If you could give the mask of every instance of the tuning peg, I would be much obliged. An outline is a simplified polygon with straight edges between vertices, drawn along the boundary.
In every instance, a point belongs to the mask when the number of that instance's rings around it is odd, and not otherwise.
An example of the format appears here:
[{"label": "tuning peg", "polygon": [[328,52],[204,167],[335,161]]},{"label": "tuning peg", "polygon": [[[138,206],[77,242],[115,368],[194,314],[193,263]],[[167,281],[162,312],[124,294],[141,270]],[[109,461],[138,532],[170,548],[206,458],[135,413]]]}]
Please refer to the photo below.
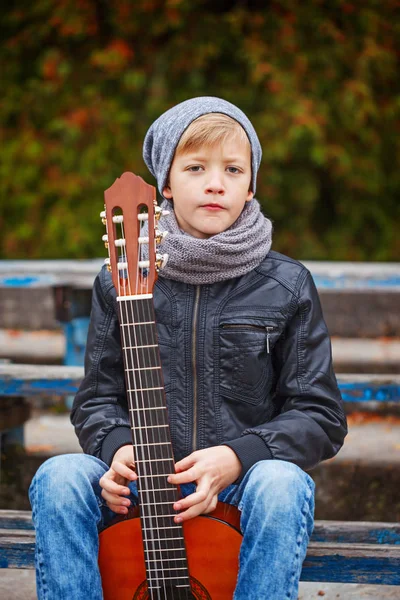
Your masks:
[{"label": "tuning peg", "polygon": [[164,231],[162,232],[158,230],[155,231],[156,236],[156,240],[157,244],[161,244],[168,234],[169,233],[168,231]]},{"label": "tuning peg", "polygon": [[126,245],[126,240],[123,238],[119,239],[116,239],[114,243],[116,247],[125,247]]},{"label": "tuning peg", "polygon": [[156,254],[156,266],[157,270],[164,268],[167,263],[169,256],[168,254]]},{"label": "tuning peg", "polygon": [[142,213],[138,214],[138,220],[141,221],[148,221],[148,213]]},{"label": "tuning peg", "polygon": [[144,269],[146,269],[150,267],[150,261],[146,260],[147,261],[139,261],[138,264],[139,268]]},{"label": "tuning peg", "polygon": [[128,268],[128,263],[126,262],[118,262],[117,265],[118,270],[120,271],[124,270]]},{"label": "tuning peg", "polygon": [[104,243],[106,249],[107,247],[107,250],[109,246],[108,241],[108,235],[106,234],[102,236],[102,240]]},{"label": "tuning peg", "polygon": [[107,269],[110,273],[111,271],[111,269],[110,258],[106,258],[104,261],[104,263],[107,267]]},{"label": "tuning peg", "polygon": [[[165,231],[163,232],[156,230],[155,232],[156,236],[155,239],[157,244],[160,244],[165,238],[169,232]],[[141,244],[148,244],[149,242],[149,237],[139,237],[138,239],[138,243]]]},{"label": "tuning peg", "polygon": [[103,225],[106,225],[106,213],[105,211],[101,211],[100,213],[100,217],[102,221]]},{"label": "tuning peg", "polygon": [[155,209],[155,218],[158,222],[161,217],[162,216],[166,216],[170,214],[170,211],[162,209],[162,208],[157,206]]},{"label": "tuning peg", "polygon": [[113,222],[118,224],[119,223],[123,223],[124,219],[123,215],[114,215],[112,218]]}]

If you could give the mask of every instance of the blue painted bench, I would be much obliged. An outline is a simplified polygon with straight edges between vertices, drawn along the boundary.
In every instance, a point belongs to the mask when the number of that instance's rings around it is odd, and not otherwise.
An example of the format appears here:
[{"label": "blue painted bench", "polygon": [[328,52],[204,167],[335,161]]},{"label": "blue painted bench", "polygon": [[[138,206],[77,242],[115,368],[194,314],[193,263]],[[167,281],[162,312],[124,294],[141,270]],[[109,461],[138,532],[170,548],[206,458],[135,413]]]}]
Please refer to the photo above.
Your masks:
[{"label": "blue painted bench", "polygon": [[[392,523],[353,522],[333,521],[317,521],[303,566],[301,581],[315,581],[400,585],[400,525]],[[0,397],[46,395],[53,394],[62,395],[75,393],[83,376],[83,367],[18,365],[0,364]],[[0,568],[17,568],[30,569],[34,567],[34,551],[35,537],[30,512],[2,510],[0,514]],[[367,403],[377,405],[389,403],[398,403],[400,399],[400,376],[390,375],[359,375],[343,374],[338,377],[339,385],[346,403]]]},{"label": "blue painted bench", "polygon": [[[51,396],[55,395],[73,397],[78,388],[83,376],[83,367],[58,365],[42,365],[4,364],[0,363],[0,442],[3,436],[3,445],[8,445],[16,443],[23,445],[23,437],[15,435],[15,431],[22,431],[22,425],[29,417],[29,406],[27,399],[34,396]],[[339,374],[338,379],[339,387],[346,405],[351,407],[364,408],[376,410],[390,406],[399,406],[400,396],[400,375]]]},{"label": "blue painted bench", "polygon": [[[26,397],[38,395],[44,396],[49,395],[59,395],[63,396],[76,393],[84,372],[83,367],[76,366],[5,364],[0,364],[0,397],[11,396],[21,396]],[[400,399],[400,375],[368,374],[346,374],[337,374],[338,383],[344,401],[350,403],[360,403],[365,402],[378,404],[392,402],[398,403]]]},{"label": "blue painted bench", "polygon": [[[303,566],[301,580],[312,582],[341,582],[346,583],[400,585],[400,524],[384,523],[325,521],[316,521],[314,530]],[[34,556],[35,536],[30,511],[6,511],[0,512],[0,568],[34,569]]]}]

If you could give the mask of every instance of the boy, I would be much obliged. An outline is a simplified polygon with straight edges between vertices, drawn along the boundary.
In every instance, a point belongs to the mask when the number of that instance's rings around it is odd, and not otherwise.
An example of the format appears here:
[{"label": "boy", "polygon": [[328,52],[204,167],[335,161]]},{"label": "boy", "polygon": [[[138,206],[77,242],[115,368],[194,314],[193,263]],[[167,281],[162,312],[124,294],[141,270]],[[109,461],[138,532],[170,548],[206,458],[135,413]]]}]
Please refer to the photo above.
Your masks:
[{"label": "boy", "polygon": [[[243,537],[235,599],[278,600],[297,598],[299,576],[313,526],[314,483],[305,470],[338,453],[347,431],[340,395],[332,368],[330,342],[312,277],[302,264],[270,250],[272,226],[254,198],[261,149],[255,130],[242,111],[220,98],[205,97],[188,100],[167,111],[150,127],[144,142],[144,158],[171,213],[162,219],[161,226],[170,232],[161,247],[170,257],[155,286],[154,301],[176,469],[168,481],[182,485],[183,498],[174,504],[177,523],[213,510],[218,499],[239,507]],[[115,291],[104,268],[94,283],[91,323],[88,337],[84,380],[76,397],[71,417],[85,454],[51,458],[39,470],[29,490],[37,534],[37,581],[39,598],[56,599],[102,598],[101,584],[97,566],[98,532],[115,513],[126,514],[130,503],[137,502],[132,442],[125,396],[119,329],[115,307]]]}]

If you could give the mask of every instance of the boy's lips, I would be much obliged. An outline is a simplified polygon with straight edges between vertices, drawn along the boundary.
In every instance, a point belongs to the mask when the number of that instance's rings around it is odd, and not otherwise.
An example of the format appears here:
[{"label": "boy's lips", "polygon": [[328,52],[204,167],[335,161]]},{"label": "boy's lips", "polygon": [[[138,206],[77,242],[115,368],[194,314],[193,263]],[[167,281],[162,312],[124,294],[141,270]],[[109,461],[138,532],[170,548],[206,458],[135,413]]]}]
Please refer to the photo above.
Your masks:
[{"label": "boy's lips", "polygon": [[220,210],[225,208],[221,205],[217,203],[209,203],[204,205],[203,204],[202,208],[211,209],[209,210],[214,210],[218,209]]}]

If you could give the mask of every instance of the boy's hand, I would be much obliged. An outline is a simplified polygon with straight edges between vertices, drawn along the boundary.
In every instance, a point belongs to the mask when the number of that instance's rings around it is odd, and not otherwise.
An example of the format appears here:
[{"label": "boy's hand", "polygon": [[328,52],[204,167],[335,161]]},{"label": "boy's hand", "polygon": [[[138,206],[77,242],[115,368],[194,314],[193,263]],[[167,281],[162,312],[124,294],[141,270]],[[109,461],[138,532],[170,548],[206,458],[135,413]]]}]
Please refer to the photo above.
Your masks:
[{"label": "boy's hand", "polygon": [[241,472],[242,466],[235,452],[229,446],[217,446],[193,452],[175,465],[176,474],[170,475],[167,480],[171,483],[178,484],[196,482],[197,486],[197,491],[180,500],[173,505],[174,510],[184,511],[174,518],[175,522],[181,522],[192,518],[200,514],[209,513],[216,508],[219,493],[238,478]]},{"label": "boy's hand", "polygon": [[106,501],[108,507],[114,512],[125,515],[128,511],[128,507],[131,503],[130,500],[124,497],[129,495],[130,491],[126,484],[137,479],[137,475],[134,471],[134,466],[133,445],[125,445],[118,449],[114,456],[110,469],[103,475],[99,481],[101,487],[103,488],[101,494]]}]

